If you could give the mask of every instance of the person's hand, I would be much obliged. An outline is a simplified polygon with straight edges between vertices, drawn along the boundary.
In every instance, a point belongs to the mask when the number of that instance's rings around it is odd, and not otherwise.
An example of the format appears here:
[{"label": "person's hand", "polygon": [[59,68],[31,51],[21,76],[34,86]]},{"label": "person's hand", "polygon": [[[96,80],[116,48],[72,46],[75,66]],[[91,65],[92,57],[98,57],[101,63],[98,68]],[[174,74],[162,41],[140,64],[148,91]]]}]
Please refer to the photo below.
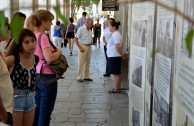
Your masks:
[{"label": "person's hand", "polygon": [[126,54],[124,52],[122,55],[122,59],[126,59]]},{"label": "person's hand", "polygon": [[6,123],[7,119],[8,119],[8,115],[6,111],[2,113],[0,113],[0,118],[1,122]]},{"label": "person's hand", "polygon": [[96,45],[96,43],[91,43],[91,45]]},{"label": "person's hand", "polygon": [[57,48],[56,51],[57,53],[62,54],[62,52],[60,48]]},{"label": "person's hand", "polygon": [[80,52],[84,52],[85,51],[80,45],[79,51],[80,49]]},{"label": "person's hand", "polygon": [[105,43],[106,48],[107,47],[107,43]]}]

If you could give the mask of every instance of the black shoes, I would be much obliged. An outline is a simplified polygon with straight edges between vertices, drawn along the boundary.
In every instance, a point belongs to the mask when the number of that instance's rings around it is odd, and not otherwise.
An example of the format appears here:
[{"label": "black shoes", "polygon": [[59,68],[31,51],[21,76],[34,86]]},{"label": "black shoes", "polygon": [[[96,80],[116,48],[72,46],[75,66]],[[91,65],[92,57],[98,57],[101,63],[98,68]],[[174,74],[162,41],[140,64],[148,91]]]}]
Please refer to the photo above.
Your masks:
[{"label": "black shoes", "polygon": [[82,79],[85,81],[92,81],[94,80],[89,78],[87,79]]},{"label": "black shoes", "polygon": [[85,82],[81,79],[77,79],[77,82]]},{"label": "black shoes", "polygon": [[80,79],[77,79],[77,82],[81,82],[88,81],[92,81],[94,80],[89,78],[87,79],[82,79],[84,80]]},{"label": "black shoes", "polygon": [[111,76],[109,75],[111,74],[105,74],[102,76],[107,77]]}]

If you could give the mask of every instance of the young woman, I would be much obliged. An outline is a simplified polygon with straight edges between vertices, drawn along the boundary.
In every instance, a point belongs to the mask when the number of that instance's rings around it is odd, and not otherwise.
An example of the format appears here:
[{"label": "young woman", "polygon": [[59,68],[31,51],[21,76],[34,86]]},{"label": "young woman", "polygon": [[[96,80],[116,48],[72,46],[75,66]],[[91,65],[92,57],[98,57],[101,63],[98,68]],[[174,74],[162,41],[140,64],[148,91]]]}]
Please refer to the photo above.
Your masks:
[{"label": "young woman", "polygon": [[15,42],[11,45],[10,49],[7,53],[6,62],[11,77],[14,90],[14,112],[13,116],[14,122],[13,126],[32,126],[34,118],[35,106],[35,101],[34,94],[36,79],[36,66],[39,60],[39,58],[33,54],[36,48],[36,38],[33,32],[27,29],[23,29],[19,37],[19,42],[17,45]]},{"label": "young woman", "polygon": [[99,24],[99,19],[97,19],[97,23],[94,25],[93,29],[94,33],[94,37],[97,38],[99,47],[100,49],[100,44],[101,30],[101,24]]},{"label": "young woman", "polygon": [[73,23],[73,19],[71,16],[69,19],[69,23],[67,27],[65,39],[68,38],[69,48],[70,52],[70,56],[72,56],[72,53],[74,41],[75,36],[74,33],[76,33],[76,27]]},{"label": "young woman", "polygon": [[[38,64],[36,68],[37,72],[36,87],[35,92],[36,90],[36,94],[35,98],[36,104],[34,122],[33,126],[48,126],[50,123],[51,115],[54,108],[56,98],[57,94],[57,80],[52,83],[46,85],[40,81],[40,70],[42,65],[45,61],[45,60],[50,63],[51,63],[57,60],[62,53],[62,52],[59,48],[55,50],[54,50],[49,41],[49,39],[45,32],[50,30],[52,23],[53,18],[54,20],[54,15],[50,12],[47,10],[38,10],[29,17],[30,18],[28,23],[31,29],[36,29],[36,33],[35,33],[37,44],[38,42],[39,37],[42,33],[42,35],[40,40],[41,48],[38,43],[37,45],[35,53],[39,58],[40,59]],[[52,70],[47,64],[44,64],[42,72],[44,77],[45,82],[46,81],[51,79],[56,78],[56,75]],[[44,60],[41,59],[46,59]]]},{"label": "young woman", "polygon": [[122,43],[122,39],[121,35],[118,31],[118,30],[120,23],[121,22],[109,22],[109,28],[110,32],[112,32],[111,38],[109,39],[107,47],[108,64],[108,69],[107,74],[113,74],[114,76],[114,88],[108,92],[111,93],[119,93],[121,92],[120,88],[121,80],[121,63],[122,57],[124,60],[125,56],[122,52],[122,48],[121,47]]}]

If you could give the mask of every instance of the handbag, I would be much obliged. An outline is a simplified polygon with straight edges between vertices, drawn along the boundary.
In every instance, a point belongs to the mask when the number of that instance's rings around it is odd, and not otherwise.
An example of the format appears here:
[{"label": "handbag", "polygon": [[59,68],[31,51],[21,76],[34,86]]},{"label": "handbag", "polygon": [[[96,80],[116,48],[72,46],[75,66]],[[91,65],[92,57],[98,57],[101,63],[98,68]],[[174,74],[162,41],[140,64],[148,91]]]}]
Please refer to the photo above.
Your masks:
[{"label": "handbag", "polygon": [[[55,61],[51,63],[48,63],[42,56],[41,60],[45,60],[41,67],[40,72],[40,80],[43,82],[41,83],[48,84],[49,84],[59,79],[63,79],[64,77],[61,76],[67,71],[67,69],[69,66],[65,56],[62,53],[59,58]],[[50,79],[52,80],[44,81],[42,71],[44,63],[45,64],[47,64],[53,71],[56,75],[56,78]],[[40,42],[41,42],[41,38],[42,34],[40,34],[38,40],[39,45],[42,52],[42,48]],[[50,40],[49,38],[49,42],[52,47],[56,50],[57,49],[54,45]]]}]

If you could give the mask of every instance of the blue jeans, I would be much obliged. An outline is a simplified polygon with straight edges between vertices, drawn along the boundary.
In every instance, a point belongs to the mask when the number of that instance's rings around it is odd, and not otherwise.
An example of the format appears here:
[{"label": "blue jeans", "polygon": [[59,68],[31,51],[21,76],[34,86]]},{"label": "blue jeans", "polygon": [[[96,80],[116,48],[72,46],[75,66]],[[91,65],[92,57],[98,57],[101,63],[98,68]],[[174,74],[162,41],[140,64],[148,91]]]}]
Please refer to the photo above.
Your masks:
[{"label": "blue jeans", "polygon": [[[35,90],[37,94],[36,94],[35,98],[36,106],[35,111],[34,122],[33,126],[49,126],[51,117],[50,117],[54,108],[55,103],[57,94],[57,81],[54,82],[50,84],[44,85],[40,80],[40,74],[37,74],[36,83],[36,88]],[[49,80],[56,77],[52,74],[44,74],[44,79],[45,81]]]}]

